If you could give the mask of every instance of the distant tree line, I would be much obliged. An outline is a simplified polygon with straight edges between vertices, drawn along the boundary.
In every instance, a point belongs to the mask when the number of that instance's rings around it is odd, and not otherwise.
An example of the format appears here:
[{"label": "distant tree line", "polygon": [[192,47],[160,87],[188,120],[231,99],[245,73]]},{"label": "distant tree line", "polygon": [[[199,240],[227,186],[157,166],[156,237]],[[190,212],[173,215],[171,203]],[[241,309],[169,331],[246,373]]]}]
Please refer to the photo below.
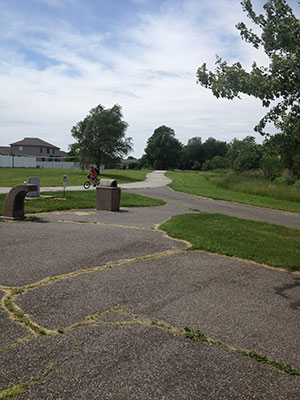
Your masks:
[{"label": "distant tree line", "polygon": [[148,139],[144,154],[139,161],[139,167],[143,168],[148,167],[158,169],[181,169],[200,170],[204,171],[229,168],[238,173],[251,170],[261,169],[267,179],[272,180],[280,176],[285,168],[288,171],[291,182],[300,178],[300,156],[298,164],[294,158],[291,163],[288,148],[283,147],[279,135],[266,138],[262,144],[256,144],[254,136],[248,136],[241,140],[234,138],[231,142],[219,141],[212,137],[203,142],[201,137],[194,137],[188,140],[187,144],[183,145],[175,136],[175,132],[172,128],[165,126],[161,126],[154,131],[152,136]]}]

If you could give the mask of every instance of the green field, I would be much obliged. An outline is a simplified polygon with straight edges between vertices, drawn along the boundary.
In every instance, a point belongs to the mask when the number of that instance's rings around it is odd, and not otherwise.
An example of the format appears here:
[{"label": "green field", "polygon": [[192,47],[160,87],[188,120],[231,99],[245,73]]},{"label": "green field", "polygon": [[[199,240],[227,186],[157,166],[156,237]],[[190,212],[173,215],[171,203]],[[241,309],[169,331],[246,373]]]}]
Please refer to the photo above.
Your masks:
[{"label": "green field", "polygon": [[166,175],[174,181],[169,186],[175,190],[209,198],[247,204],[262,207],[288,211],[300,213],[300,189],[291,188],[283,184],[272,185],[269,181],[241,176],[238,178],[233,175],[229,176],[225,174],[213,174],[201,172],[186,171],[180,172],[169,171]]},{"label": "green field", "polygon": [[[81,186],[87,179],[88,171],[84,171],[77,169],[65,169],[43,168],[0,168],[0,187],[12,187],[16,185],[21,184],[28,180],[29,177],[40,177],[40,187],[49,187],[53,186],[62,187],[63,177],[65,174],[67,177],[67,185],[72,186]],[[111,179],[116,179],[119,184],[124,183],[129,183],[137,181],[143,181],[150,170],[115,170],[117,169],[110,170],[100,170],[100,178]]]},{"label": "green field", "polygon": [[264,264],[285,269],[291,271],[300,271],[300,230],[275,225],[216,214],[199,213],[197,214],[179,215],[172,218],[159,227],[170,236],[191,242],[192,246],[189,250],[201,250],[255,261]]}]

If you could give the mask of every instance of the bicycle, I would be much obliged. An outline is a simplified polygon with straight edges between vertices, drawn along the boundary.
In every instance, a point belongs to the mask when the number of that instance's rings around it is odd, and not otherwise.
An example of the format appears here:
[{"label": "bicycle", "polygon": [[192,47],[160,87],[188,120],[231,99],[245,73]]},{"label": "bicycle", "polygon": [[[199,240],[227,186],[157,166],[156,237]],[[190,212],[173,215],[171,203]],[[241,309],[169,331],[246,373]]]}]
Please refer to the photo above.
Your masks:
[{"label": "bicycle", "polygon": [[[94,186],[94,182],[91,178],[91,177],[88,176],[88,180],[84,182],[83,186],[85,189],[89,189],[91,187],[89,186]],[[98,177],[97,180],[96,186],[98,186],[100,184],[100,180]]]}]

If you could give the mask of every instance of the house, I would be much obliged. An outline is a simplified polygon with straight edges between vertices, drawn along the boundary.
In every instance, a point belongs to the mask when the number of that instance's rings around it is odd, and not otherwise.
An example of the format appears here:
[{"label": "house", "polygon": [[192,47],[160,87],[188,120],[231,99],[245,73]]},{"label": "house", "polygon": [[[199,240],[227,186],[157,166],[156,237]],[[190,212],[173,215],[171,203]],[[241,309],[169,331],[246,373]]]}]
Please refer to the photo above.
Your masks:
[{"label": "house", "polygon": [[122,160],[120,164],[120,168],[123,169],[136,169],[138,167],[139,163],[139,161],[133,157],[129,156],[126,160]]},{"label": "house", "polygon": [[36,161],[64,161],[68,153],[60,150],[60,148],[56,146],[46,142],[38,138],[24,138],[23,140],[16,142],[10,144],[10,154],[14,156],[29,156],[36,157]]},{"label": "house", "polygon": [[0,146],[0,155],[11,155],[11,148],[8,146]]}]

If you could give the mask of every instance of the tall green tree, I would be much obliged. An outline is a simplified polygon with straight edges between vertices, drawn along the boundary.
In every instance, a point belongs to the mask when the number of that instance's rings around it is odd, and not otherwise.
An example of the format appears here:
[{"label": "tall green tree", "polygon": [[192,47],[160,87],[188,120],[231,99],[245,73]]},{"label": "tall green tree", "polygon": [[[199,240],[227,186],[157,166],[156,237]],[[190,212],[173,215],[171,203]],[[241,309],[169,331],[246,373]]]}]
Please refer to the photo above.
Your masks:
[{"label": "tall green tree", "polygon": [[210,160],[214,157],[217,156],[221,156],[221,157],[225,155],[228,149],[228,146],[226,142],[221,141],[217,140],[212,137],[210,137],[205,141],[203,145],[204,155],[204,160]]},{"label": "tall green tree", "polygon": [[181,155],[182,149],[182,145],[179,140],[175,138],[175,133],[173,129],[164,125],[154,130],[153,135],[148,139],[146,148],[145,149],[145,153],[147,158],[148,164],[156,169],[164,169],[175,168],[179,166]]},{"label": "tall green tree", "polygon": [[256,144],[255,138],[251,136],[247,136],[245,139],[241,140],[233,139],[227,152],[226,156],[229,164],[236,172],[240,172],[248,170],[256,169],[260,167],[260,163],[262,156],[262,152],[261,145]]},{"label": "tall green tree", "polygon": [[132,139],[124,137],[128,126],[127,122],[124,121],[120,105],[116,104],[110,109],[99,105],[91,109],[88,115],[74,126],[71,131],[73,136],[77,141],[70,146],[71,152],[79,158],[81,166],[86,166],[91,163],[95,164],[100,169],[100,164],[110,164],[120,159],[132,151]]},{"label": "tall green tree", "polygon": [[205,153],[201,137],[194,137],[190,139],[189,139],[187,144],[183,147],[181,164],[183,169],[190,169],[194,167],[196,169],[200,169],[203,162]]},{"label": "tall green tree", "polygon": [[[251,0],[244,0],[241,4],[248,17],[260,30],[259,34],[250,29],[242,22],[235,25],[240,32],[242,39],[251,44],[256,48],[263,48],[270,61],[268,67],[258,66],[254,61],[251,71],[247,72],[238,61],[230,66],[217,55],[215,72],[208,71],[205,62],[197,71],[198,83],[207,88],[211,89],[215,96],[232,99],[243,93],[260,99],[263,106],[269,109],[267,113],[258,123],[254,130],[266,135],[265,129],[268,122],[272,122],[285,135],[288,143],[293,142],[292,148],[294,149],[292,157],[295,159],[292,168],[297,170],[298,160],[297,155],[300,149],[300,134],[298,130],[300,115],[300,21],[295,16],[291,7],[283,0],[268,0],[264,6],[264,14],[258,14],[254,11]],[[285,142],[282,151],[291,147]]]}]

